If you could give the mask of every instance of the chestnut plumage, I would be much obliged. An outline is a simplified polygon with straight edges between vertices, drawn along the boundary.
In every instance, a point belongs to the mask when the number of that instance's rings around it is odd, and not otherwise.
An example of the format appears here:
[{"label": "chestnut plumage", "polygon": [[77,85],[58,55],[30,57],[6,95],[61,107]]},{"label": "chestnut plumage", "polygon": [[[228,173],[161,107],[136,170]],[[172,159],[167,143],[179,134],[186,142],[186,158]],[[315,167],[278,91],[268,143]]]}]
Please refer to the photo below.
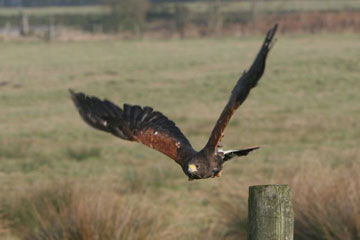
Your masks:
[{"label": "chestnut plumage", "polygon": [[159,112],[150,107],[143,107],[135,105],[124,104],[122,109],[107,99],[101,100],[96,97],[70,91],[72,99],[82,118],[86,123],[95,128],[112,134],[115,136],[125,140],[138,142],[161,152],[176,161],[181,167],[190,180],[195,179],[202,179],[212,177],[219,176],[223,167],[224,162],[236,156],[245,156],[250,152],[259,148],[258,146],[238,150],[224,151],[220,148],[220,143],[225,128],[236,110],[245,100],[249,94],[250,90],[255,87],[264,73],[266,58],[274,42],[273,39],[277,29],[277,24],[268,31],[268,32],[261,48],[249,70],[244,72],[236,84],[228,101],[214,127],[207,143],[203,149],[199,151],[194,150],[189,141],[175,124],[175,123]]}]

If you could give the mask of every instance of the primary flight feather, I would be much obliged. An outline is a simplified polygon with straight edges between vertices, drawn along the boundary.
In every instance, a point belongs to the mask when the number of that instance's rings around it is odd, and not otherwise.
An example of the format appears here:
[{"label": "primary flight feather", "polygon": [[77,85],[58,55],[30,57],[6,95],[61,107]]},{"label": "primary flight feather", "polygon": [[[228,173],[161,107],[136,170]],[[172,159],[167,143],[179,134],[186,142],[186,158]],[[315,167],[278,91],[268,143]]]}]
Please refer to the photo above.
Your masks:
[{"label": "primary flight feather", "polygon": [[229,100],[216,123],[207,143],[203,149],[199,151],[194,150],[189,141],[175,124],[175,123],[159,112],[150,107],[142,107],[135,105],[124,104],[122,109],[110,101],[106,100],[101,100],[96,97],[70,91],[72,99],[81,116],[86,123],[95,128],[112,134],[122,139],[141,143],[163,153],[177,162],[181,167],[190,180],[219,176],[223,167],[224,162],[229,160],[235,156],[243,156],[260,147],[251,147],[240,150],[223,151],[220,145],[224,130],[235,111],[246,99],[251,89],[257,85],[257,83],[264,73],[266,58],[274,42],[273,39],[277,29],[277,24],[267,32],[268,33],[260,50],[249,70],[244,72],[233,89]]}]

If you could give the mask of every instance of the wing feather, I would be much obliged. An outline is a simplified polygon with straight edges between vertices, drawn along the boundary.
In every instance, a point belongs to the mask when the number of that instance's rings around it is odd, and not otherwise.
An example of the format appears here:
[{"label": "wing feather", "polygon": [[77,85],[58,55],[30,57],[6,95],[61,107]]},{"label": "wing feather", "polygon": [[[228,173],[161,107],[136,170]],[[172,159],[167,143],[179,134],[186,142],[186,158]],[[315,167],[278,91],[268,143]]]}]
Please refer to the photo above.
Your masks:
[{"label": "wing feather", "polygon": [[101,100],[96,97],[86,95],[82,93],[76,93],[70,90],[73,101],[78,110],[80,115],[87,124],[99,130],[111,133],[116,136],[125,140],[134,141],[141,143],[163,153],[173,159],[180,164],[189,156],[195,153],[190,143],[173,121],[169,120],[166,116],[150,107],[142,107],[135,105],[124,104],[123,109],[108,100]]},{"label": "wing feather", "polygon": [[249,70],[244,72],[238,81],[233,90],[229,100],[219,118],[211,134],[207,144],[204,148],[204,150],[211,154],[215,152],[218,144],[221,139],[224,130],[235,111],[246,99],[251,89],[256,86],[259,80],[262,76],[264,72],[265,68],[265,64],[267,56],[273,44],[273,38],[276,32],[277,28],[277,23],[274,27],[269,30],[262,46],[254,61]]}]

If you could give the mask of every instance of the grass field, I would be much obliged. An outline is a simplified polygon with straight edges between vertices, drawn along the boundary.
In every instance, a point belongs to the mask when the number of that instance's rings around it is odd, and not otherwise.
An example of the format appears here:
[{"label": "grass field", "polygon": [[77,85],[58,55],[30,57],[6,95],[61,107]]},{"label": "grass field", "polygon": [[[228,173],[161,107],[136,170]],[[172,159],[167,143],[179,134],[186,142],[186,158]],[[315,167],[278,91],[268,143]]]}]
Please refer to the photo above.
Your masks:
[{"label": "grass field", "polygon": [[[75,209],[96,208],[101,196],[112,196],[106,202],[110,207],[102,218],[105,223],[114,218],[110,213],[118,210],[117,204],[138,211],[148,217],[141,218],[158,225],[160,230],[154,232],[149,226],[145,235],[137,236],[133,239],[159,239],[159,235],[169,239],[204,239],[204,233],[216,239],[227,234],[227,227],[218,229],[222,210],[221,199],[239,188],[243,193],[250,184],[275,182],[278,174],[291,174],[310,165],[308,171],[325,168],[335,172],[337,168],[352,167],[360,162],[359,140],[360,136],[359,83],[360,65],[360,36],[353,34],[337,35],[321,34],[317,35],[280,35],[269,57],[266,72],[260,83],[245,103],[236,113],[226,130],[223,142],[225,148],[230,149],[260,144],[264,147],[249,156],[234,160],[226,165],[221,178],[189,182],[178,166],[165,156],[143,146],[123,141],[104,133],[92,129],[83,123],[71,102],[68,92],[69,88],[109,99],[119,104],[126,103],[152,106],[176,122],[196,149],[200,149],[205,143],[239,75],[250,65],[262,42],[262,35],[242,38],[159,41],[105,41],[74,43],[56,42],[49,44],[38,42],[0,42],[0,196],[4,231],[0,229],[1,239],[21,239],[32,228],[34,236],[43,232],[49,219],[36,220],[50,201],[49,197],[80,199],[72,205]],[[311,183],[320,186],[325,183],[314,174]],[[135,229],[126,234],[141,232]],[[290,182],[285,176],[282,183]],[[94,199],[95,203],[88,203],[88,199]],[[78,212],[87,215],[86,209]],[[236,205],[237,197],[231,200]],[[68,206],[60,202],[57,206]]]}]

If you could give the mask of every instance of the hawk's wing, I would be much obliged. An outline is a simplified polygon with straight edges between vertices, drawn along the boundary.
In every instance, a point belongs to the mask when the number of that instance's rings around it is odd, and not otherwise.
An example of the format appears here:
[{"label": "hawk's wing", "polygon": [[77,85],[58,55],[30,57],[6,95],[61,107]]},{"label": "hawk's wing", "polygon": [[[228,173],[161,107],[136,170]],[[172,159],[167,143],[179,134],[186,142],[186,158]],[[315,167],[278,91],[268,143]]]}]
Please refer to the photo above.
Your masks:
[{"label": "hawk's wing", "polygon": [[267,34],[263,44],[258,54],[249,70],[244,72],[238,81],[233,90],[229,100],[218,120],[204,149],[206,151],[210,153],[214,153],[221,138],[224,130],[235,111],[246,99],[251,89],[256,86],[257,83],[263,74],[265,69],[265,63],[268,53],[271,48],[273,44],[273,38],[275,34],[277,29],[277,25],[269,30]]},{"label": "hawk's wing", "polygon": [[118,137],[126,140],[139,142],[159,151],[173,159],[181,165],[182,160],[195,153],[195,151],[187,139],[173,121],[170,120],[160,112],[154,110],[150,107],[131,106],[125,103],[123,110],[110,101],[106,100],[101,100],[92,96],[87,96],[82,93],[76,93],[71,90],[72,99],[84,121],[94,128],[111,133]]}]

